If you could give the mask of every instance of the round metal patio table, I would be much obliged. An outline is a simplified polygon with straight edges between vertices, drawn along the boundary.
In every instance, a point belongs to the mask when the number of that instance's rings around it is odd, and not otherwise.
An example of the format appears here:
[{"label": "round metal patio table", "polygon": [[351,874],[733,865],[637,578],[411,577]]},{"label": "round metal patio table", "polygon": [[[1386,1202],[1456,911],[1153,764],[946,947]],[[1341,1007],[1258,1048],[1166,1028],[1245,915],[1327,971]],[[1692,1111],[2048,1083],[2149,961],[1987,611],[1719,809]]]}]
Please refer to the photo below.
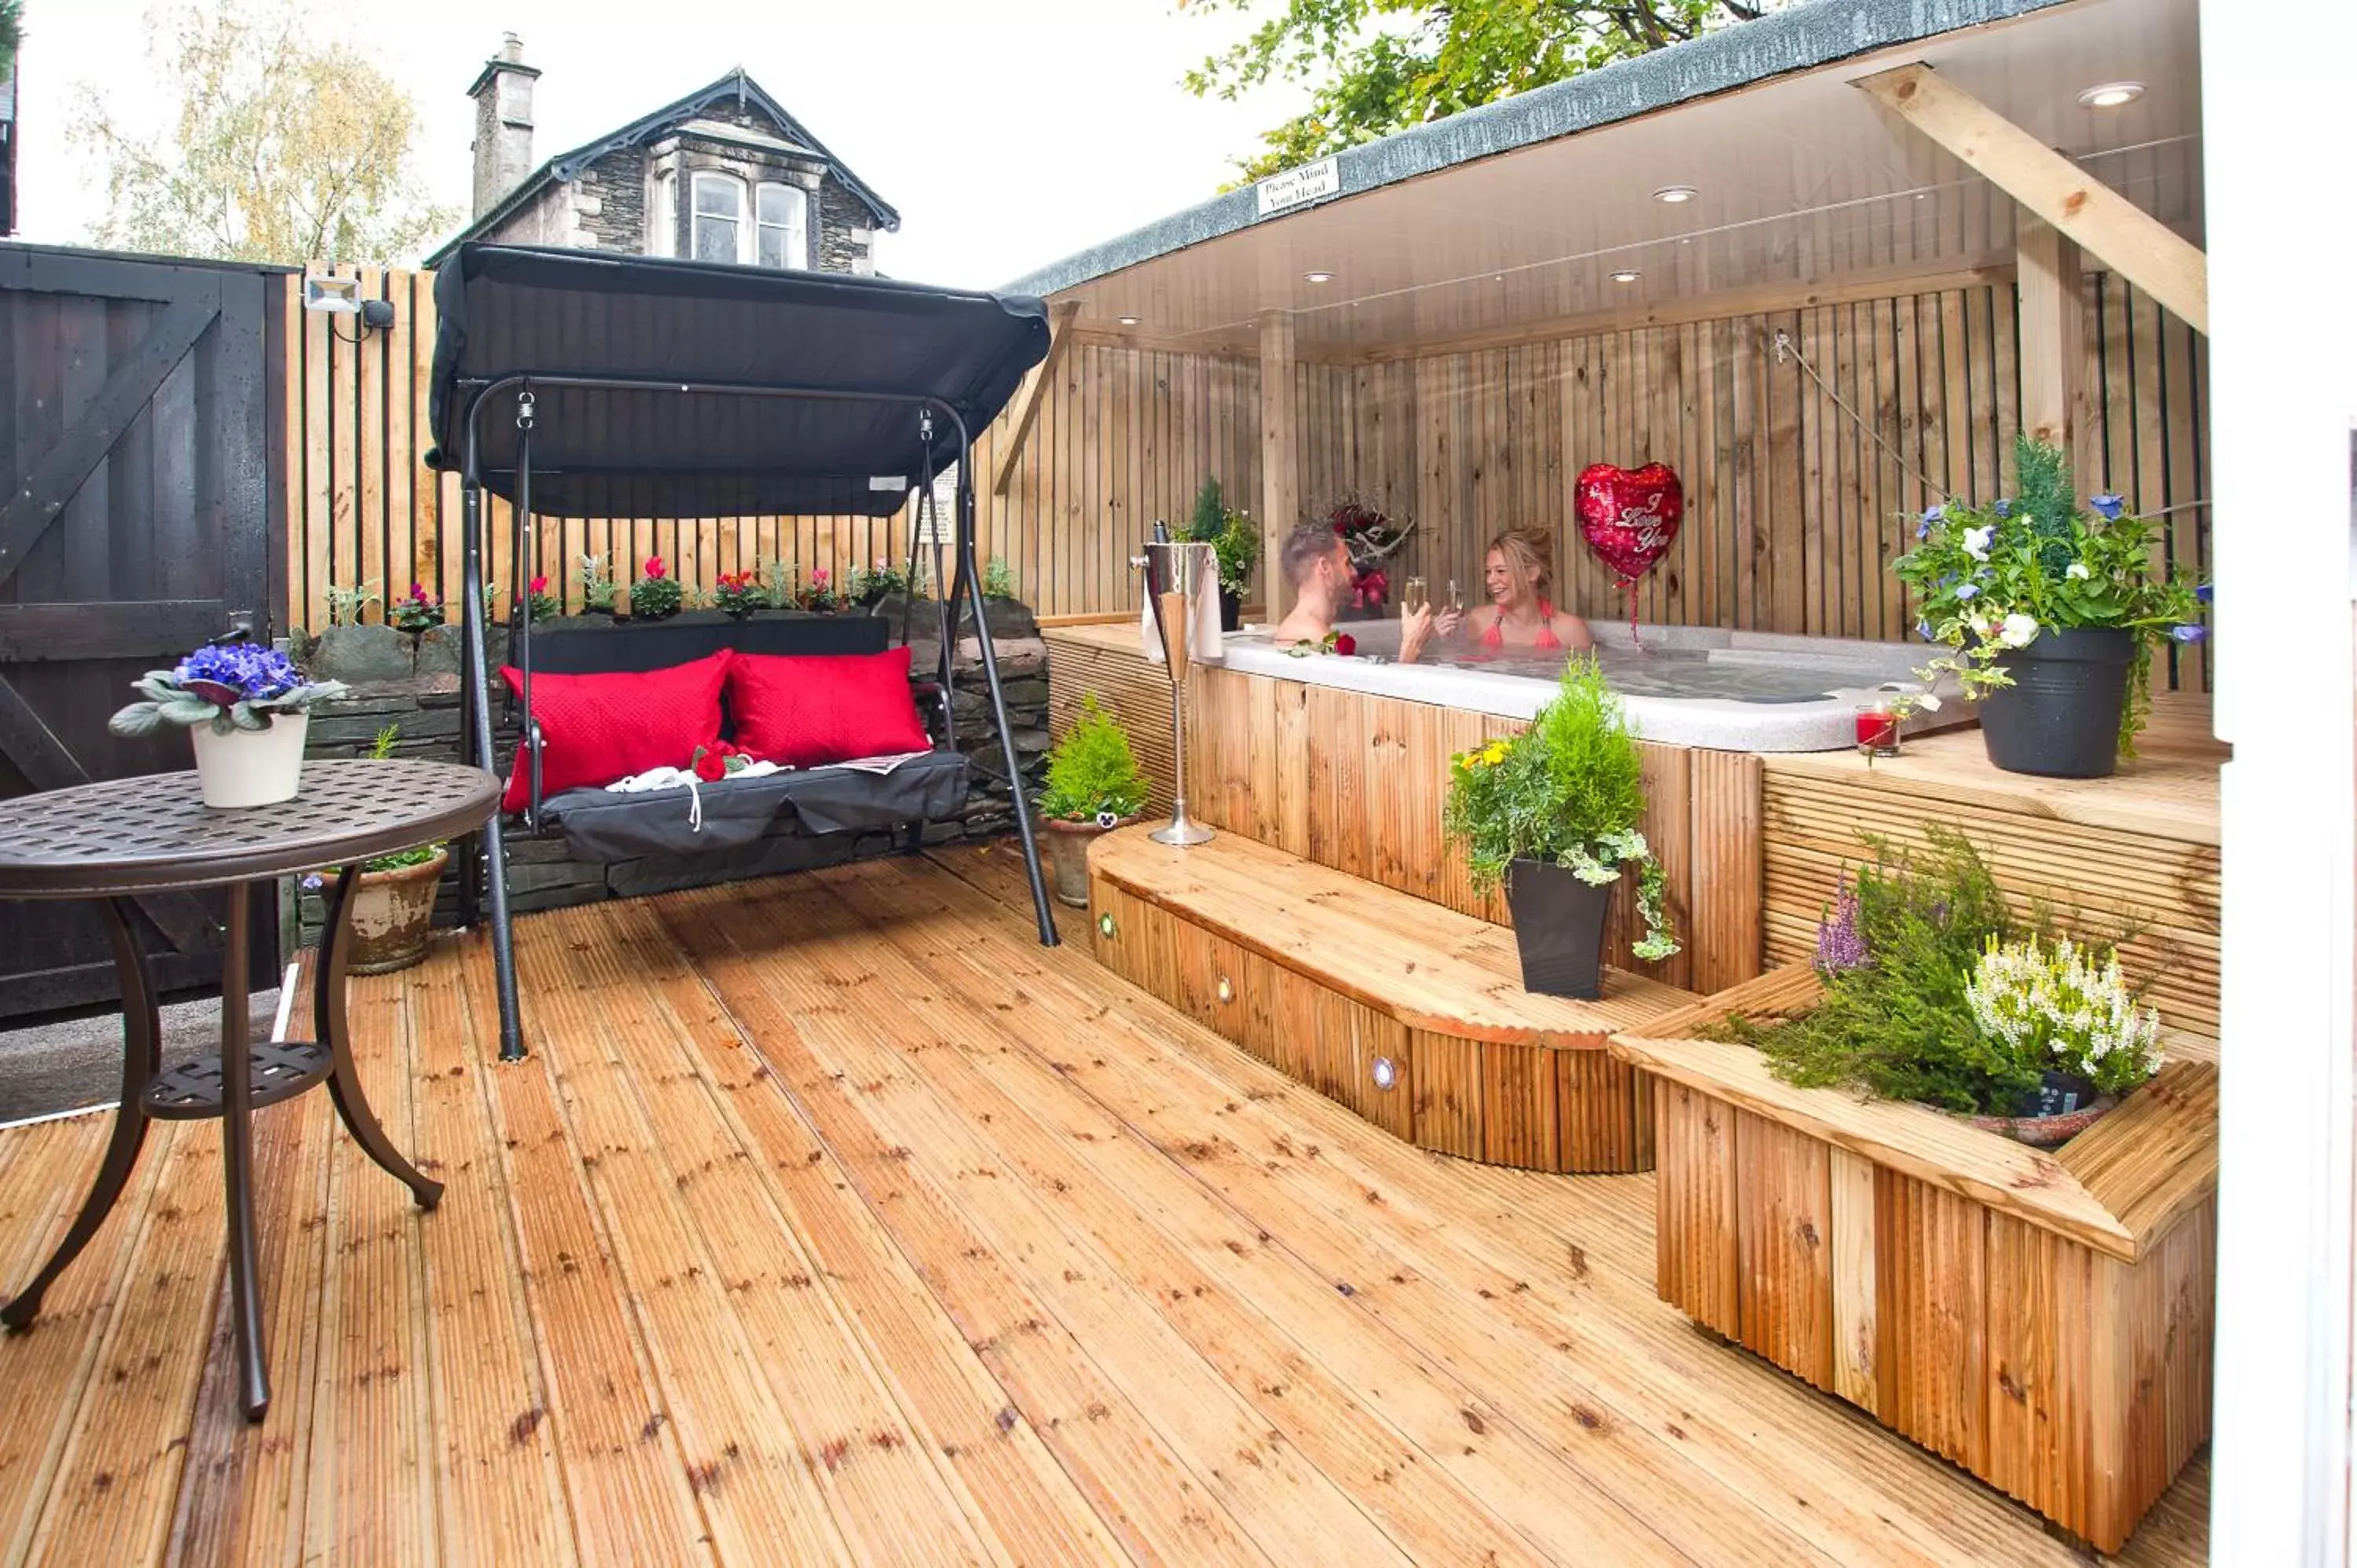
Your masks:
[{"label": "round metal patio table", "polygon": [[[326,1081],[341,1121],[373,1161],[409,1187],[420,1208],[432,1208],[443,1190],[396,1152],[366,1103],[350,1051],[344,995],[356,876],[335,879],[315,978],[315,1039],[251,1045],[249,886],[302,871],[346,865],[473,831],[498,807],[500,782],[482,769],[420,760],[362,759],[307,761],[297,799],[274,805],[230,811],[205,807],[194,771],[109,781],[0,800],[0,897],[92,899],[103,912],[122,990],[125,1048],[122,1096],[98,1177],[56,1253],[0,1312],[0,1323],[17,1330],[31,1325],[45,1292],[95,1233],[125,1186],[152,1119],[222,1118],[230,1278],[242,1405],[250,1420],[262,1419],[270,1399],[261,1319],[252,1198],[251,1112]],[[137,897],[226,886],[221,1053],[162,1071],[156,986],[129,917]]]}]

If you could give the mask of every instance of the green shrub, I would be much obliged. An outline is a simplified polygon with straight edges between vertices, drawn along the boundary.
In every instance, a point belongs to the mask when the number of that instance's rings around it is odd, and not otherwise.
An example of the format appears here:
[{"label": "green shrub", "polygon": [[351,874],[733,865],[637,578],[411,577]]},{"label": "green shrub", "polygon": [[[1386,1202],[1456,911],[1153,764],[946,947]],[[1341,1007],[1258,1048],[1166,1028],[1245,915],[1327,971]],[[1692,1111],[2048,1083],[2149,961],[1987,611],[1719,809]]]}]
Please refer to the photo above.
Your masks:
[{"label": "green shrub", "polygon": [[1619,699],[1592,656],[1569,659],[1555,694],[1522,735],[1455,756],[1444,813],[1444,830],[1465,847],[1476,888],[1495,888],[1515,859],[1538,860],[1564,866],[1592,886],[1616,882],[1625,863],[1639,865],[1639,903],[1649,930],[1634,952],[1648,960],[1664,959],[1679,950],[1667,920],[1663,875],[1640,829],[1646,800],[1639,754]]},{"label": "green shrub", "polygon": [[1017,596],[1017,585],[1014,572],[1003,559],[994,557],[983,567],[982,586],[985,596],[991,599],[1012,600]]},{"label": "green shrub", "polygon": [[[365,872],[392,871],[426,864],[444,847],[439,843],[414,846],[375,857],[364,862],[361,869]],[[387,725],[378,732],[367,755],[371,760],[389,759],[401,735],[397,725]]]},{"label": "green shrub", "polygon": [[1050,820],[1104,822],[1132,816],[1144,808],[1149,784],[1135,758],[1127,735],[1115,719],[1102,710],[1093,693],[1084,697],[1080,715],[1050,753],[1045,786],[1038,801],[1039,812]]},{"label": "green shrub", "polygon": [[1227,525],[1229,515],[1224,506],[1222,487],[1216,478],[1207,477],[1199,490],[1193,505],[1185,538],[1198,542],[1215,542]]},{"label": "green shrub", "polygon": [[1231,511],[1212,542],[1222,587],[1240,596],[1248,591],[1261,554],[1263,537],[1248,512]]}]

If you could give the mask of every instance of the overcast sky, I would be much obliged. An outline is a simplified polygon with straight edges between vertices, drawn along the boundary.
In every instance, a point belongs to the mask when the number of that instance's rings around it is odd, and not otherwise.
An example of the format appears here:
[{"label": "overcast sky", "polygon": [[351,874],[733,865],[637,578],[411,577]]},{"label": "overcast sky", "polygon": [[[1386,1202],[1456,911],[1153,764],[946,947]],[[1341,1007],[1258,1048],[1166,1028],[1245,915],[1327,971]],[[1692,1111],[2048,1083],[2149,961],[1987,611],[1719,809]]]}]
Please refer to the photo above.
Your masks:
[{"label": "overcast sky", "polygon": [[[437,199],[463,211],[468,199],[472,106],[463,93],[507,29],[523,38],[527,62],[539,67],[534,161],[583,144],[741,65],[902,214],[902,230],[879,241],[881,268],[898,277],[988,287],[1210,196],[1262,128],[1291,113],[1299,95],[1280,90],[1240,104],[1196,100],[1177,84],[1182,70],[1238,34],[1241,18],[1178,14],[1169,0],[792,0],[755,6],[734,0],[409,0],[366,13],[328,4],[306,7],[317,27],[359,48],[412,93],[423,118],[422,166]],[[121,107],[155,104],[156,78],[143,40],[149,0],[28,0],[21,65],[20,238],[64,244],[85,240],[103,198],[98,177],[64,139],[76,81],[90,81]]]}]

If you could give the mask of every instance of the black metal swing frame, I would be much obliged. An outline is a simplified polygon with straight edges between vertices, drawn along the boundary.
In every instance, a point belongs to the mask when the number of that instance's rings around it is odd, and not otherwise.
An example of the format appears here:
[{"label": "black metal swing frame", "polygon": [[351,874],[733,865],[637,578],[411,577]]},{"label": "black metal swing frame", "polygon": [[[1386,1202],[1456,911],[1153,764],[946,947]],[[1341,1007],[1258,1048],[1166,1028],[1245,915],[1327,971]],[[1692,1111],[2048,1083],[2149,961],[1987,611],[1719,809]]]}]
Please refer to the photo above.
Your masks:
[{"label": "black metal swing frame", "polygon": [[[970,608],[993,716],[1007,769],[1012,800],[1042,946],[1059,943],[995,651],[975,550],[971,431],[957,407],[931,394],[820,387],[787,382],[740,382],[511,371],[492,379],[461,378],[455,386],[465,397],[462,483],[462,613],[465,732],[470,761],[495,772],[483,601],[483,472],[480,462],[481,413],[496,394],[511,391],[518,396],[519,437],[515,474],[516,562],[533,560],[531,431],[535,418],[534,388],[900,405],[927,422],[940,414],[955,432],[954,583],[942,601],[940,688],[948,706],[955,622],[962,607]],[[507,891],[504,822],[496,812],[485,824],[461,887],[470,925],[487,901],[497,981],[502,1059],[524,1057]],[[531,703],[530,615],[515,618],[511,653],[518,670],[524,741],[519,747],[520,764],[533,768],[532,805],[539,807],[540,746]],[[930,466],[915,505],[929,511],[932,506]],[[937,593],[940,551],[937,527],[934,541]]]}]

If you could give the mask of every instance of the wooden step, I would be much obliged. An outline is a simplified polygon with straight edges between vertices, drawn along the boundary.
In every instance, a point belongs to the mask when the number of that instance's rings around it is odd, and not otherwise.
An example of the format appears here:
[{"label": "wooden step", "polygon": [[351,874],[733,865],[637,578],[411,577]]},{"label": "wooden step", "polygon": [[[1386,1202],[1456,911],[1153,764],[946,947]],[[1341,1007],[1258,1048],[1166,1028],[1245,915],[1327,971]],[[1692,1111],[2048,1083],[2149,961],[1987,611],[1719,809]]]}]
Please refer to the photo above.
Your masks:
[{"label": "wooden step", "polygon": [[1641,976],[1608,969],[1601,999],[1582,1001],[1524,993],[1512,931],[1231,833],[1186,850],[1156,843],[1137,826],[1102,838],[1091,850],[1092,943],[1100,961],[1293,1077],[1412,1144],[1491,1163],[1551,1171],[1627,1172],[1652,1168],[1653,1121],[1648,1080],[1603,1049],[1608,1036],[1695,1004],[1694,994]]}]

